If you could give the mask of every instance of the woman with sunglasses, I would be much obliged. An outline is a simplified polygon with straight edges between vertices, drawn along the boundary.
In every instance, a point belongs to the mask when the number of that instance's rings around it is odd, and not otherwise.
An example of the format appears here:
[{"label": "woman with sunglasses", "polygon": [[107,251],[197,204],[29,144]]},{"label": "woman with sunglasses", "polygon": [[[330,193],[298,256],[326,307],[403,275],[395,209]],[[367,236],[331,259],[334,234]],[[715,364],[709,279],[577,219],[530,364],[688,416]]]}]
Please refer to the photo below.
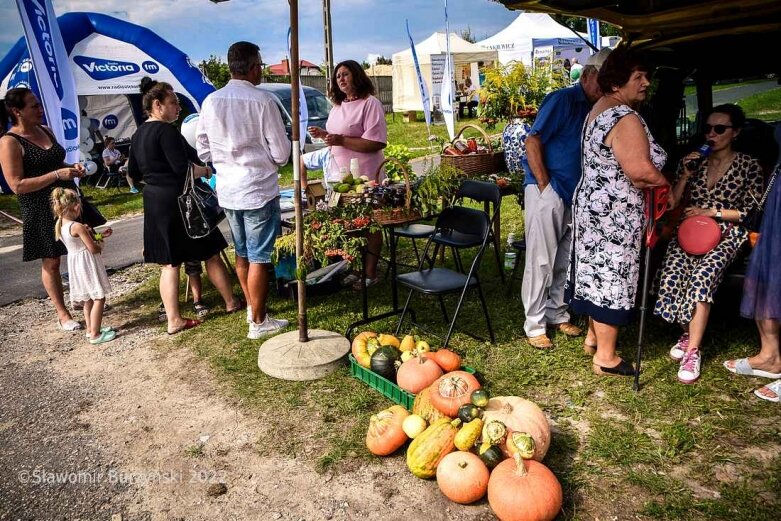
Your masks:
[{"label": "woman with sunglasses", "polygon": [[748,238],[748,230],[741,224],[747,213],[756,206],[756,199],[762,192],[763,178],[761,168],[756,159],[734,150],[733,145],[745,121],[745,115],[738,105],[726,104],[715,107],[710,114],[704,127],[705,138],[711,145],[711,154],[693,170],[689,168],[691,159],[701,158],[698,152],[691,153],[681,160],[676,173],[671,200],[673,208],[682,202],[685,192],[689,191],[688,203],[683,213],[684,217],[701,215],[714,218],[721,228],[722,238],[718,245],[706,254],[697,256],[685,253],[674,236],[668,246],[658,280],[659,288],[654,313],[670,323],[679,323],[684,332],[670,351],[670,358],[679,362],[678,381],[688,384],[693,383],[700,377],[701,357],[700,351],[714,294],[722,280],[726,270]]}]

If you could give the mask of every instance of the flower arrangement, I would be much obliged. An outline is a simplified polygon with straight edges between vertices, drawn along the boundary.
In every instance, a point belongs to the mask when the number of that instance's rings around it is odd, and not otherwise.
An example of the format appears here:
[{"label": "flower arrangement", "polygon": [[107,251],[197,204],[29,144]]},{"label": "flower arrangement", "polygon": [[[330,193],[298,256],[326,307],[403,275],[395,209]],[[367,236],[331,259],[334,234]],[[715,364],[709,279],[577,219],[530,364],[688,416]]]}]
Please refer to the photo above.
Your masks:
[{"label": "flower arrangement", "polygon": [[505,66],[486,67],[483,71],[486,77],[479,91],[480,101],[478,108],[478,115],[481,122],[485,124],[488,129],[493,128],[501,120],[510,120],[517,117],[526,118],[532,118],[536,116],[537,110],[545,97],[548,93],[565,85],[565,78],[559,69],[542,66],[528,67],[520,62],[514,62]]}]

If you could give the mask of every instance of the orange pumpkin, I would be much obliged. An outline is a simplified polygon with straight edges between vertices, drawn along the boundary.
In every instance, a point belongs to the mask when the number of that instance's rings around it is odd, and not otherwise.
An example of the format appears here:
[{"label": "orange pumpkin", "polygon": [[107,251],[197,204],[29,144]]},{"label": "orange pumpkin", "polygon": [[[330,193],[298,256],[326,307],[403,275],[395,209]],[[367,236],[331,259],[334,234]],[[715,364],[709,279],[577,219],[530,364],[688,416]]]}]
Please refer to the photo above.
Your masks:
[{"label": "orange pumpkin", "polygon": [[446,416],[436,409],[431,402],[431,385],[418,393],[414,399],[412,411],[413,413],[422,417],[426,420],[428,424],[432,424],[437,420]]},{"label": "orange pumpkin", "polygon": [[489,505],[500,521],[549,521],[554,519],[561,510],[563,499],[562,487],[553,473],[543,464],[533,460],[524,460],[519,457],[515,459],[507,459],[498,464],[491,473],[487,489]]},{"label": "orange pumpkin", "polygon": [[[551,438],[550,427],[547,419],[541,409],[531,401],[515,396],[498,396],[490,399],[483,413],[483,419],[486,424],[492,420],[498,421],[504,424],[508,431],[508,437],[514,432],[525,432],[532,436],[535,443],[534,460],[542,461],[549,447]],[[512,457],[512,453],[508,449],[505,440],[500,445],[506,456]]]},{"label": "orange pumpkin", "polygon": [[482,386],[473,375],[464,371],[453,371],[445,374],[434,382],[431,387],[430,399],[433,406],[442,413],[450,417],[457,416],[459,407],[470,402],[471,394],[474,390],[478,389]]},{"label": "orange pumpkin", "polygon": [[409,416],[409,412],[404,408],[398,405],[394,405],[372,416],[370,422],[366,437],[366,445],[370,452],[375,455],[382,456],[390,455],[402,446],[409,439],[403,430],[402,425],[405,418]]},{"label": "orange pumpkin", "polygon": [[438,465],[436,473],[438,485],[443,494],[452,501],[462,504],[469,504],[479,500],[486,494],[489,480],[489,471],[484,463],[474,453],[458,451],[446,455]]},{"label": "orange pumpkin", "polygon": [[403,363],[399,368],[396,375],[396,380],[399,387],[413,394],[417,394],[422,390],[429,386],[444,373],[438,364],[427,356],[417,356]]},{"label": "orange pumpkin", "polygon": [[440,350],[430,353],[427,356],[431,357],[442,369],[445,372],[455,371],[461,368],[462,358],[456,353],[448,349],[440,349]]},{"label": "orange pumpkin", "polygon": [[[377,338],[377,334],[373,332],[362,332],[356,336],[351,345],[351,351],[358,364],[365,368],[370,368],[370,361],[373,348],[370,353],[370,347],[369,340]],[[374,350],[378,344],[376,340],[373,340]]]}]

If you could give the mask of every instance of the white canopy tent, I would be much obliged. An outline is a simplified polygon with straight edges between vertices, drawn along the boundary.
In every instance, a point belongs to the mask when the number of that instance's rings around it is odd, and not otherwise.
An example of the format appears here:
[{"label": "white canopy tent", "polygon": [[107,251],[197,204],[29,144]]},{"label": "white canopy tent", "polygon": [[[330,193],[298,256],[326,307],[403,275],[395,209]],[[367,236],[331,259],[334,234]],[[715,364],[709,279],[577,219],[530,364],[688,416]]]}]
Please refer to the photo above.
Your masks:
[{"label": "white canopy tent", "polygon": [[586,42],[578,37],[572,30],[558,23],[548,14],[540,13],[522,12],[509,26],[491,37],[476,43],[481,46],[497,51],[499,62],[505,65],[512,61],[518,61],[530,66],[535,48],[552,48],[556,59],[572,58],[576,57],[582,65],[590,54],[590,49]]},{"label": "white canopy tent", "polygon": [[[411,48],[408,48],[392,55],[393,109],[396,112],[423,110]],[[454,78],[457,83],[463,83],[466,77],[470,77],[474,85],[478,85],[478,63],[491,64],[499,59],[497,52],[466,41],[454,33],[450,33],[450,44],[454,67]],[[439,101],[439,87],[441,80],[441,71],[439,64],[444,64],[444,57],[447,51],[447,41],[444,32],[437,32],[415,46],[423,78],[426,82],[434,105],[437,106]]]}]

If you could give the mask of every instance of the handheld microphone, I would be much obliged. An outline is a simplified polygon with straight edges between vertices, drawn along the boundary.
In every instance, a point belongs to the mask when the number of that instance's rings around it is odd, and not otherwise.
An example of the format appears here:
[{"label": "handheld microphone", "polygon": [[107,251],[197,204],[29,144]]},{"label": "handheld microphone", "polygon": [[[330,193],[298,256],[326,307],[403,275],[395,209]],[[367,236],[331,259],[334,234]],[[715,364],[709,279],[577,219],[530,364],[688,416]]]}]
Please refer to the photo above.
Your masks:
[{"label": "handheld microphone", "polygon": [[685,165],[687,169],[693,171],[697,169],[708,156],[712,152],[713,141],[707,141],[697,149],[698,154],[699,152],[699,157],[694,158],[689,160]]}]

